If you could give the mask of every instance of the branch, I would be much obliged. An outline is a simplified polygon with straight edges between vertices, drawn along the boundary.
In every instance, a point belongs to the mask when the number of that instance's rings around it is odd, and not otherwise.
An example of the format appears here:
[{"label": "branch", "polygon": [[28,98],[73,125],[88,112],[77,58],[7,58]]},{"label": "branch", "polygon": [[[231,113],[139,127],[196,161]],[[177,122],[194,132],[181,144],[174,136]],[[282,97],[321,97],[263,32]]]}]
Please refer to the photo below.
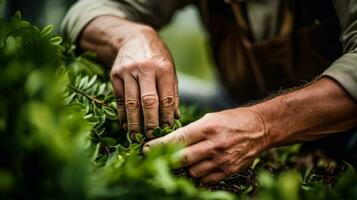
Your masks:
[{"label": "branch", "polygon": [[69,88],[75,92],[79,94],[96,103],[104,107],[110,108],[115,110],[117,109],[113,107],[105,103],[105,102],[98,99],[85,93],[86,92],[82,91],[75,87],[70,85],[68,85],[68,89]]}]

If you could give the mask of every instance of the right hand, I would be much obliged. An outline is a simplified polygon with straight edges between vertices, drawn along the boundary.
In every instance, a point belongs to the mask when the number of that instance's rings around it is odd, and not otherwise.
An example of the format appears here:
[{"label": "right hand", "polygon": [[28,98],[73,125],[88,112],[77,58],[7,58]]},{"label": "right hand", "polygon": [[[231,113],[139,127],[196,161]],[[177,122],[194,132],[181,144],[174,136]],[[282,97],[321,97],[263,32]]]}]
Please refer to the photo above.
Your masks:
[{"label": "right hand", "polygon": [[[98,57],[108,64],[112,64],[111,75],[111,80],[116,98],[119,120],[120,124],[131,133],[136,133],[144,131],[147,137],[153,138],[153,131],[156,127],[163,126],[172,126],[175,118],[179,118],[179,114],[178,107],[179,103],[177,78],[172,58],[167,48],[155,30],[147,26],[131,22],[115,17],[107,16],[103,16],[92,21],[85,29],[82,34],[80,42],[81,47],[87,50],[93,50],[97,53]],[[141,126],[142,116],[145,130],[141,130]]]}]

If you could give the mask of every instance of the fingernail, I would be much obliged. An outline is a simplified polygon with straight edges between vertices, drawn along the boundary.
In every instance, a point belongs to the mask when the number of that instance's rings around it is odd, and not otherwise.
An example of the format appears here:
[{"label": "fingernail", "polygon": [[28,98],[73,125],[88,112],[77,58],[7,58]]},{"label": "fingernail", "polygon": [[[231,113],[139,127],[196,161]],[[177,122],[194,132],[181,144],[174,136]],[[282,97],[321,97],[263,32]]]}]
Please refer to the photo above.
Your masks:
[{"label": "fingernail", "polygon": [[143,152],[146,153],[149,151],[150,151],[150,145],[149,144],[145,144],[143,148]]},{"label": "fingernail", "polygon": [[147,130],[146,132],[146,136],[149,138],[154,138],[153,131],[154,130]]}]

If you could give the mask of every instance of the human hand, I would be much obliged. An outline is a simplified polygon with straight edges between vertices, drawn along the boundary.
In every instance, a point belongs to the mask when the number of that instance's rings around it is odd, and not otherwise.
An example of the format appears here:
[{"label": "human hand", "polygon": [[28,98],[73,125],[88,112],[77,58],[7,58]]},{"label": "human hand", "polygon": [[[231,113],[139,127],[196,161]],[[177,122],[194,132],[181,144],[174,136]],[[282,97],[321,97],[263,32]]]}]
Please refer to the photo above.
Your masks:
[{"label": "human hand", "polygon": [[182,159],[182,166],[189,168],[189,175],[195,178],[200,179],[202,183],[211,184],[219,181],[228,176],[238,172],[249,166],[254,159],[263,151],[268,147],[268,142],[267,135],[264,129],[264,125],[258,113],[252,109],[248,108],[240,108],[221,112],[208,114],[199,120],[164,137],[156,139],[145,144],[144,148],[144,152],[150,151],[150,148],[157,146],[164,146],[170,144],[182,144],[186,147],[178,152]]},{"label": "human hand", "polygon": [[[147,137],[152,138],[154,128],[161,126],[172,126],[175,118],[179,118],[179,110],[178,83],[172,58],[167,48],[164,44],[155,30],[150,27],[144,25],[131,22],[116,17],[104,16],[96,19],[88,25],[83,34],[81,42],[82,48],[91,49],[91,44],[98,44],[93,48],[101,60],[112,66],[111,73],[111,80],[116,98],[117,102],[117,107],[120,124],[131,133],[136,133],[144,131]],[[141,130],[141,126],[142,116],[145,130]]]}]

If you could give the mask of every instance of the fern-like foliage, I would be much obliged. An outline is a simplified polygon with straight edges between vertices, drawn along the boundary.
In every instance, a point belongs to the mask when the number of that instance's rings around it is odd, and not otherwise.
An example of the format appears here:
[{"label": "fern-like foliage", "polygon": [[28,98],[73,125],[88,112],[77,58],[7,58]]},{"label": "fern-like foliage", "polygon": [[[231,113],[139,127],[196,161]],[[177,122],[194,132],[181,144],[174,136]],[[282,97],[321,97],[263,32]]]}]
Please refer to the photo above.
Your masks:
[{"label": "fern-like foliage", "polygon": [[[19,12],[9,21],[0,20],[0,65],[1,69],[0,78],[1,82],[0,87],[1,96],[0,101],[0,150],[2,157],[0,161],[0,199],[151,199],[178,199],[175,195],[183,198],[192,199],[210,198],[219,193],[197,190],[187,180],[173,176],[170,171],[172,150],[159,150],[146,156],[141,155],[141,146],[145,137],[138,134],[136,143],[128,140],[124,131],[119,129],[112,89],[106,78],[104,71],[89,59],[90,55],[76,57],[73,51],[73,45],[62,42],[61,36],[51,34],[53,26],[47,26],[40,29],[23,20]],[[225,193],[220,197],[231,197]]]},{"label": "fern-like foliage", "polygon": [[[195,187],[192,181],[183,176],[179,177],[172,173],[172,167],[176,166],[178,161],[176,151],[179,147],[173,147],[154,149],[146,155],[141,154],[142,145],[145,141],[145,136],[137,132],[134,141],[127,137],[126,132],[119,126],[112,89],[106,71],[95,62],[92,54],[75,55],[73,43],[63,42],[60,36],[51,34],[54,27],[50,25],[40,29],[23,20],[19,12],[10,21],[0,20],[0,136],[0,199],[149,199],[236,199],[230,192],[214,191]],[[226,179],[222,184],[231,183],[242,192],[245,200],[252,196],[267,199],[356,199],[357,175],[351,166],[346,174],[336,184],[334,191],[314,179],[313,168],[307,168],[302,179],[299,172],[286,172],[276,177],[269,173],[259,171],[263,169],[279,171],[286,168],[288,159],[296,152],[296,147],[287,150],[266,152],[261,158],[256,160],[246,176],[236,175],[246,179]],[[196,119],[197,110],[193,107],[186,107],[183,111],[183,125]],[[155,129],[154,134],[159,137],[170,133],[181,126],[180,121],[175,121],[175,126]],[[254,175],[258,169],[258,178]]]}]

